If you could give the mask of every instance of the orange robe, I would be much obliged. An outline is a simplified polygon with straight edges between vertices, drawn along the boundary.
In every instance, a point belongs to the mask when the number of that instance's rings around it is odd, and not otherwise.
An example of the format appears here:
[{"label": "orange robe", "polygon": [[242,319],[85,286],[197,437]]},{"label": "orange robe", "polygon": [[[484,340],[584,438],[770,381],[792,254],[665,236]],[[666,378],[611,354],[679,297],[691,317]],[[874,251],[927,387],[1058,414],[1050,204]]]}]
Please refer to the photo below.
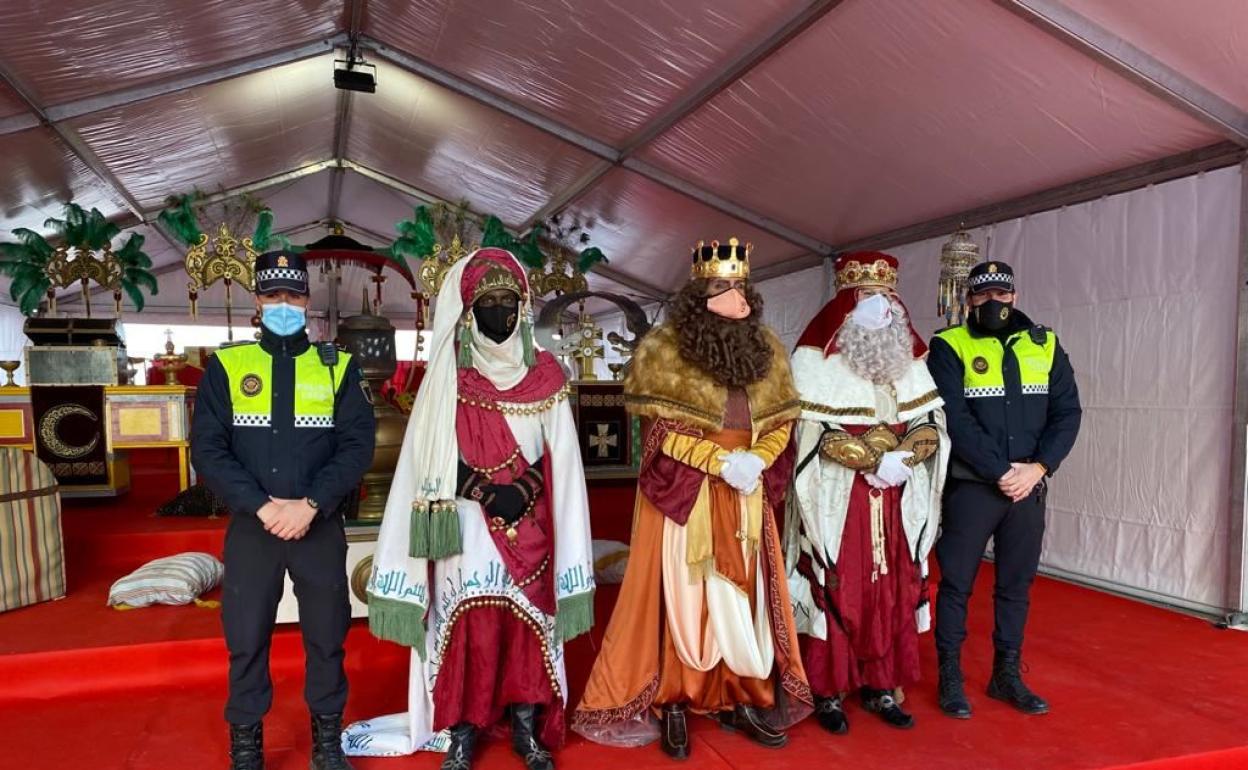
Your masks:
[{"label": "orange robe", "polygon": [[[791,470],[791,455],[775,463],[787,443],[789,424],[768,434],[751,447],[751,430],[729,429],[713,432],[684,431],[680,426],[661,421],[649,430],[642,470],[643,482],[637,496],[628,565],[619,597],[581,703],[572,720],[573,729],[596,741],[636,746],[648,710],[669,703],[687,703],[695,712],[719,712],[743,703],[773,711],[769,720],[778,728],[788,727],[808,713],[812,695],[802,666],[785,575],[785,568],[773,508]],[[708,441],[722,449],[753,448],[770,461],[771,483],[765,485],[761,530],[757,550],[744,556],[737,533],[742,530],[740,494],[707,468],[683,466],[680,487],[708,482],[714,570],[750,597],[752,611],[758,559],[762,560],[762,572],[775,657],[771,675],[764,680],[736,675],[723,660],[706,672],[689,667],[678,657],[664,607],[662,558],[665,521],[671,517],[671,506],[657,504],[644,493],[644,475],[657,472],[651,459],[660,452],[673,452],[672,434],[699,443],[704,455],[716,453]],[[709,618],[704,604],[701,633],[710,635]],[[684,456],[686,463],[707,465],[704,458]],[[764,439],[770,439],[769,453],[758,450]]]}]

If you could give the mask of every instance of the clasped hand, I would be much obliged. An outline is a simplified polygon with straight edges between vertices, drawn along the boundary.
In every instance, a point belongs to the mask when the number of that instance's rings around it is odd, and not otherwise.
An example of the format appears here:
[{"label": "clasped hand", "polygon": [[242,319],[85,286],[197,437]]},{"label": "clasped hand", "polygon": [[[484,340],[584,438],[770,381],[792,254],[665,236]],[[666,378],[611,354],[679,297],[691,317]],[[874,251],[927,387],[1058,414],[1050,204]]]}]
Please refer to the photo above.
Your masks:
[{"label": "clasped hand", "polygon": [[885,489],[902,485],[912,477],[913,469],[904,462],[915,455],[912,451],[890,451],[883,455],[875,472],[863,474],[868,484],[877,489]]},{"label": "clasped hand", "polygon": [[1011,463],[1011,469],[998,480],[998,488],[1013,502],[1018,502],[1026,498],[1044,478],[1045,474],[1044,467],[1037,463],[1016,463]]},{"label": "clasped hand", "polygon": [[762,473],[766,465],[765,461],[758,455],[748,451],[738,450],[726,454],[722,457],[723,465],[719,473],[725,482],[743,494],[752,494],[757,487]]},{"label": "clasped hand", "polygon": [[297,540],[304,537],[316,516],[317,512],[305,499],[294,500],[271,497],[269,501],[257,511],[257,516],[269,533],[283,540]]}]

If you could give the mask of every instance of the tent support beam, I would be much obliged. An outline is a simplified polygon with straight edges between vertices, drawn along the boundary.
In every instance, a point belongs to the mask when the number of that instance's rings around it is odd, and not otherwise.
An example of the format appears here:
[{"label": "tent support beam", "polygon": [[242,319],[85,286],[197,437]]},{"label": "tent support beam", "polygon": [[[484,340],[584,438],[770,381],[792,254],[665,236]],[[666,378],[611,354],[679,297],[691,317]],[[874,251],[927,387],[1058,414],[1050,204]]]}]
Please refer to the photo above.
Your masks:
[{"label": "tent support beam", "polygon": [[623,151],[454,74],[419,58],[364,36],[360,43],[379,57],[413,74],[493,108],[615,165],[621,165],[650,179],[765,231],[802,246],[827,253],[831,248],[815,238],[808,236],[651,165],[625,156]]},{"label": "tent support beam", "polygon": [[1194,117],[1238,144],[1248,147],[1248,114],[1229,102],[1120,37],[1064,5],[1058,0],[994,0],[998,5],[1036,26],[1055,38],[1095,60],[1175,107]]},{"label": "tent support beam", "polygon": [[720,72],[714,74],[700,86],[670,105],[634,135],[619,152],[617,161],[598,164],[587,173],[549,201],[530,219],[526,230],[567,206],[591,188],[613,168],[696,111],[733,83],[742,78],[790,41],[810,27],[843,2],[843,0],[814,0],[792,16],[779,22],[757,45],[728,62]]},{"label": "tent support beam", "polygon": [[1236,355],[1231,467],[1231,482],[1229,492],[1228,519],[1227,606],[1230,612],[1226,620],[1227,626],[1248,630],[1248,488],[1248,364],[1248,159],[1241,164],[1240,228],[1237,349]]},{"label": "tent support beam", "polygon": [[[1217,144],[1051,188],[1009,200],[914,224],[837,245],[834,253],[861,250],[882,250],[952,233],[959,228],[975,228],[1120,193],[1202,172],[1234,165],[1243,161],[1248,151],[1230,142]],[[808,254],[753,271],[760,281],[818,265],[821,257],[817,254]]]},{"label": "tent support beam", "polygon": [[755,46],[732,60],[700,86],[671,104],[662,112],[630,138],[622,151],[625,156],[631,155],[695,112],[732,84],[748,75],[754,69],[841,4],[845,0],[813,0],[790,17],[782,20]]},{"label": "tent support beam", "polygon": [[[327,208],[327,218],[332,221],[338,220],[345,170],[341,167],[340,162],[346,157],[354,96],[353,92],[341,89],[337,98],[337,114],[333,142],[333,159],[339,163],[332,171]],[[367,0],[345,0],[344,14],[348,20],[348,38],[352,53],[361,33],[364,10]],[[329,320],[331,331],[336,334],[337,324],[337,308],[334,307]],[[335,291],[331,296],[337,296]]]},{"label": "tent support beam", "polygon": [[292,63],[325,54],[348,42],[348,37],[344,32],[332,36],[261,56],[233,61],[205,69],[49,107],[42,112],[37,111],[0,120],[0,135],[28,129],[45,123],[54,124],[102,111],[258,72],[269,68]]},{"label": "tent support beam", "polygon": [[[52,121],[45,110],[34,97],[32,89],[6,68],[0,65],[0,80],[8,85],[40,120],[50,128],[66,146],[112,193],[134,217],[143,221],[143,211],[138,201],[80,137],[70,128]],[[161,222],[153,221],[152,226],[177,252],[183,247]]]}]

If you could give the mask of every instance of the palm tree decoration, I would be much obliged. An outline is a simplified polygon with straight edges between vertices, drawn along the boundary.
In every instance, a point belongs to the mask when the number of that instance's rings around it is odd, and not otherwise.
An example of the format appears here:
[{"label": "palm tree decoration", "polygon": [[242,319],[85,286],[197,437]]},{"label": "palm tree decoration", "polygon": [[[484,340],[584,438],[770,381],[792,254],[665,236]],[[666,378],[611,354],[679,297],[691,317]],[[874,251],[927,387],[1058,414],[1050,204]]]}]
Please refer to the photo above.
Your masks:
[{"label": "palm tree decoration", "polygon": [[120,315],[123,292],[129,297],[139,312],[145,307],[144,289],[154,296],[158,290],[157,282],[150,270],[151,260],[142,250],[144,236],[132,233],[120,250],[112,252],[111,241],[122,232],[117,225],[108,221],[98,209],[85,210],[76,204],[68,203],[62,219],[50,218],[43,225],[54,232],[60,245],[55,247],[39,234],[24,227],[12,231],[20,242],[0,244],[0,273],[11,278],[10,294],[25,315],[33,314],[42,298],[47,297],[50,312],[55,312],[55,289],[80,284],[87,317],[91,317],[90,282],[112,290],[116,312]]}]

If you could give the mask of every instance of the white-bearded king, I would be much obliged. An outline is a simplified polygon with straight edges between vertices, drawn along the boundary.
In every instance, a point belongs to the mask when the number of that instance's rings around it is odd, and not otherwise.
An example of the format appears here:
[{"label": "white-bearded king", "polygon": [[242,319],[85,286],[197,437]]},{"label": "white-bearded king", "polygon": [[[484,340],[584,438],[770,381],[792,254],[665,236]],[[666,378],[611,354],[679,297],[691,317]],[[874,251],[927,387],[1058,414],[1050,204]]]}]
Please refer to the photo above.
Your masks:
[{"label": "white-bearded king", "polygon": [[805,329],[792,359],[795,381],[803,403],[797,430],[797,464],[794,494],[790,496],[785,539],[789,579],[808,677],[816,699],[816,715],[823,728],[838,734],[849,729],[843,706],[846,694],[859,689],[865,707],[894,727],[911,728],[914,719],[899,707],[898,691],[919,679],[918,635],[930,623],[926,592],[927,557],[938,531],[941,494],[950,446],[944,425],[943,404],[924,363],[926,347],[911,325],[907,311],[896,294],[898,261],[889,255],[869,252],[843,255],[836,263],[836,295]]},{"label": "white-bearded king", "polygon": [[554,770],[550,750],[563,742],[567,687],[562,643],[590,629],[594,585],[586,487],[564,373],[553,356],[533,345],[530,288],[523,268],[509,252],[488,247],[455,264],[446,274],[436,301],[430,359],[407,429],[380,531],[368,592],[370,630],[379,637],[412,647],[407,712],[353,724],[343,735],[347,754],[396,757],[420,750],[446,751],[443,770],[469,770],[478,736],[509,714],[513,748],[528,770]]}]

